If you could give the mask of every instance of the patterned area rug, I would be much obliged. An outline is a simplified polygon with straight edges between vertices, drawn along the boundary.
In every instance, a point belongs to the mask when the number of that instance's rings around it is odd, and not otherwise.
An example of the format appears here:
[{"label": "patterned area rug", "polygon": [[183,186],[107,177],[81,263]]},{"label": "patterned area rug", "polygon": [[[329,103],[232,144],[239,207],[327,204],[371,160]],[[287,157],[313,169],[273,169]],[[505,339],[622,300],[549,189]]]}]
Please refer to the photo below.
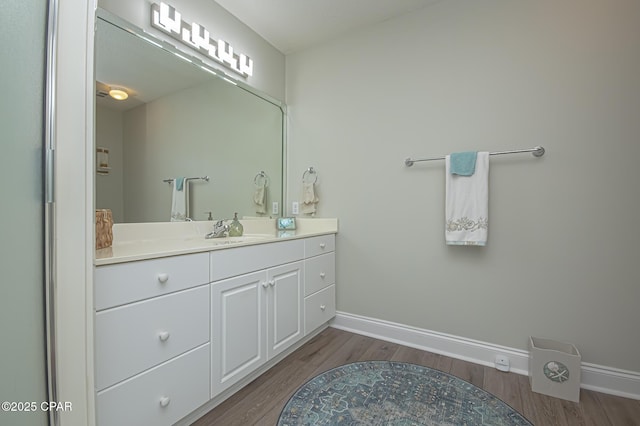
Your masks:
[{"label": "patterned area rug", "polygon": [[278,426],[311,425],[386,425],[403,426],[416,425],[441,426],[480,425],[503,426],[533,426],[525,418],[501,400],[487,392],[457,377],[426,367],[406,363],[383,361],[372,361],[348,364],[328,371],[317,376],[298,389],[285,406],[278,421]]}]

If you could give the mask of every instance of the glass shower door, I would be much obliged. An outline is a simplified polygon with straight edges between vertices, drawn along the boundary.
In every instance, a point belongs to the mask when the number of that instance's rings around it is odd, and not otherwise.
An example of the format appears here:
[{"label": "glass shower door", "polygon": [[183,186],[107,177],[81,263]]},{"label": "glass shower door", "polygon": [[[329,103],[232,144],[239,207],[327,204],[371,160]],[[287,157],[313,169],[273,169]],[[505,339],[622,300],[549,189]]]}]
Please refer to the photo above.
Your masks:
[{"label": "glass shower door", "polygon": [[48,413],[41,409],[41,403],[47,400],[47,387],[44,264],[43,129],[45,77],[47,2],[32,0],[8,0],[3,2],[0,16],[2,77],[0,81],[0,157],[2,165],[0,169],[0,262],[1,279],[0,284],[0,364],[0,425],[48,425]]}]

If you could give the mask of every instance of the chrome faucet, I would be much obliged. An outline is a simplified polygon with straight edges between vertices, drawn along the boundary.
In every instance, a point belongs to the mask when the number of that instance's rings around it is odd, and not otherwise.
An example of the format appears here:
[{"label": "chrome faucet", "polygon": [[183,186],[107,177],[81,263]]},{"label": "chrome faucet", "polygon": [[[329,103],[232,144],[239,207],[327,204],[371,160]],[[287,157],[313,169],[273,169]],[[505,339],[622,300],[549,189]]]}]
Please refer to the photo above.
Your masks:
[{"label": "chrome faucet", "polygon": [[229,225],[224,224],[224,220],[220,220],[214,223],[213,231],[205,235],[206,240],[207,239],[218,238],[224,238],[229,229]]}]

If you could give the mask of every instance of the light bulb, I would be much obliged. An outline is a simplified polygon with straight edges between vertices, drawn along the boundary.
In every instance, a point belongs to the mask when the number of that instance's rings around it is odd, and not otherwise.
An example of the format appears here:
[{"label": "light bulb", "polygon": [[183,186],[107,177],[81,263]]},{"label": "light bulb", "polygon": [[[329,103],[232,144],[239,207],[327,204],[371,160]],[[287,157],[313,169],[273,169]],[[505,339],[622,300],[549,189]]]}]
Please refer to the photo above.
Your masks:
[{"label": "light bulb", "polygon": [[109,94],[112,98],[119,101],[128,99],[128,94],[125,90],[118,88],[114,88],[110,89]]}]

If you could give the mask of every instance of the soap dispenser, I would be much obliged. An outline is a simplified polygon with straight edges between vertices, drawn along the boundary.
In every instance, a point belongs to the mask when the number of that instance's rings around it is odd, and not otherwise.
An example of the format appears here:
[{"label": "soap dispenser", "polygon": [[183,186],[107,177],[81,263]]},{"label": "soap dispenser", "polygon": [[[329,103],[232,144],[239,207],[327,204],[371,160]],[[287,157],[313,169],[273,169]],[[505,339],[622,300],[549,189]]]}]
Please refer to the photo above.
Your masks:
[{"label": "soap dispenser", "polygon": [[243,234],[243,226],[239,221],[237,217],[237,213],[238,212],[234,213],[234,218],[232,222],[230,223],[229,227],[229,231],[228,233],[230,237],[235,237],[242,236]]}]

